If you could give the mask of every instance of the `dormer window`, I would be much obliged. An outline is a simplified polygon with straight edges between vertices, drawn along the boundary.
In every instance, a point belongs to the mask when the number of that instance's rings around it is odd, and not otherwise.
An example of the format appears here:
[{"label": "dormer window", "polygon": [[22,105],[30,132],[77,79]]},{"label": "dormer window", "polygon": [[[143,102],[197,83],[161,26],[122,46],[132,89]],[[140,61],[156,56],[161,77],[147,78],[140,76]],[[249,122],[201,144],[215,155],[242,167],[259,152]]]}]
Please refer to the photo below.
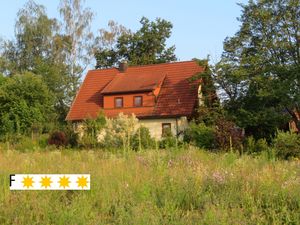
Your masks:
[{"label": "dormer window", "polygon": [[134,107],[141,107],[143,104],[143,100],[142,96],[134,96]]},{"label": "dormer window", "polygon": [[122,108],[123,106],[123,97],[116,97],[115,100],[115,108]]}]

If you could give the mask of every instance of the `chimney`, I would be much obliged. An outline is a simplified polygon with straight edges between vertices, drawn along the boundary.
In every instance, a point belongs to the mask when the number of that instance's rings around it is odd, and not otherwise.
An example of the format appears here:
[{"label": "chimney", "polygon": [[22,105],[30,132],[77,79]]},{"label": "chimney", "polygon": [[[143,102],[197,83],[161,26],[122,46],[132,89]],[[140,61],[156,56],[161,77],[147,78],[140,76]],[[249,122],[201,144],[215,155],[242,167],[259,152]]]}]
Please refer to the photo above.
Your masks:
[{"label": "chimney", "polygon": [[124,60],[120,62],[119,65],[119,71],[122,73],[126,72],[126,71],[128,67],[127,61],[125,60]]}]

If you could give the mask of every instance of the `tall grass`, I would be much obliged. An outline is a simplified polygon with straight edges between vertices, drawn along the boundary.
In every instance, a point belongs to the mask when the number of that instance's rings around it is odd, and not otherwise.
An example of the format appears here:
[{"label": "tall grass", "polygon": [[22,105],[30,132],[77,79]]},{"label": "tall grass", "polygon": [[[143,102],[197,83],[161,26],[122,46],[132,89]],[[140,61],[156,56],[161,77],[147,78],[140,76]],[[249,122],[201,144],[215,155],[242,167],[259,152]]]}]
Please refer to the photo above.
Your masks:
[{"label": "tall grass", "polygon": [[[239,156],[233,153],[221,154],[214,154],[195,149],[186,150],[162,151],[156,150],[138,153],[128,152],[126,155],[95,151],[53,151],[21,153],[14,151],[0,151],[0,224],[150,224],[300,224],[300,161],[270,161],[263,157]],[[13,173],[91,173],[91,191],[9,191],[9,180],[8,176]]]}]

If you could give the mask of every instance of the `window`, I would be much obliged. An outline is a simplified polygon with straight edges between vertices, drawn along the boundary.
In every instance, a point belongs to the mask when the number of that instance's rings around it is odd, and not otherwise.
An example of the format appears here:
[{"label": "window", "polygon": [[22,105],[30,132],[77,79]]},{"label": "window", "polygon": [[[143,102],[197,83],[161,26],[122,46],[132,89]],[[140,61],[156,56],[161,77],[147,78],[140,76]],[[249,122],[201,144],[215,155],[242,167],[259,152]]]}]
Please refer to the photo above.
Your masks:
[{"label": "window", "polygon": [[171,123],[162,123],[162,137],[169,136],[171,133]]},{"label": "window", "polygon": [[142,96],[134,96],[134,106],[137,107],[141,107],[143,104],[143,100]]},{"label": "window", "polygon": [[116,97],[115,100],[115,108],[122,108],[123,106],[123,97]]}]

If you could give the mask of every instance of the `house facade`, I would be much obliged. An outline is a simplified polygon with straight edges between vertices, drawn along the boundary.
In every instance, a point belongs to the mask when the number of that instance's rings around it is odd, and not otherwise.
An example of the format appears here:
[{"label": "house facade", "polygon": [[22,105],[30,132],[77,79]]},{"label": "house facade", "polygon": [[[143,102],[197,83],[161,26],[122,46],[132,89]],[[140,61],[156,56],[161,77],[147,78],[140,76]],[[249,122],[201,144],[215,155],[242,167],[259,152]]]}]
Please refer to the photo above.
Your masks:
[{"label": "house facade", "polygon": [[104,112],[105,116],[109,118],[114,118],[121,112],[128,115],[135,114],[138,119],[140,124],[148,128],[152,136],[157,139],[161,138],[168,129],[175,135],[179,136],[187,126],[189,120],[191,119],[200,100],[201,80],[195,80],[191,81],[191,77],[203,71],[196,61],[188,61],[184,62],[178,62],[138,66],[129,66],[125,63],[120,63],[119,68],[89,70],[65,120],[79,122],[87,118],[96,118],[100,111]]}]

